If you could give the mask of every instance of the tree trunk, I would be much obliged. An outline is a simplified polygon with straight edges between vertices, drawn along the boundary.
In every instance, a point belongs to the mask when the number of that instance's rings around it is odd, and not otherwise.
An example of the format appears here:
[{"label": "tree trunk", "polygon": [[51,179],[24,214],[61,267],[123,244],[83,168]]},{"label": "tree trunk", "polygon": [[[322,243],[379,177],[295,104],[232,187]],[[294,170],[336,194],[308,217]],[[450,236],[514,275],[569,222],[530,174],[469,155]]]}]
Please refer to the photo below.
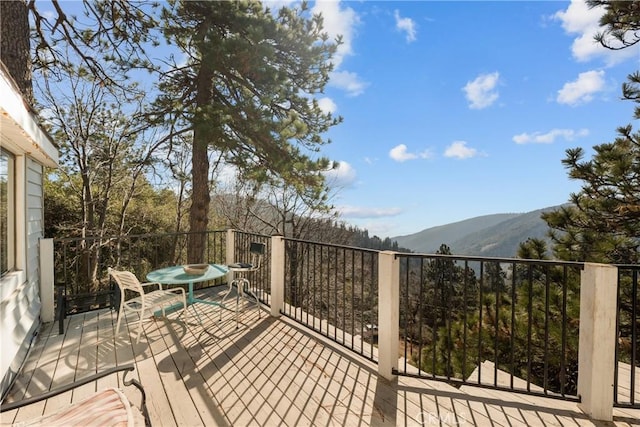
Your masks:
[{"label": "tree trunk", "polygon": [[0,0],[0,59],[5,65],[28,103],[33,104],[32,69],[30,54],[30,33],[27,4],[25,0]]},{"label": "tree trunk", "polygon": [[197,77],[197,84],[196,105],[197,111],[194,120],[194,126],[192,160],[192,202],[190,210],[190,231],[187,250],[187,259],[189,263],[203,263],[206,247],[209,207],[210,209],[210,197],[208,181],[209,169],[208,147],[216,132],[217,123],[206,113],[211,111],[211,93],[213,85],[213,70],[203,61]]}]

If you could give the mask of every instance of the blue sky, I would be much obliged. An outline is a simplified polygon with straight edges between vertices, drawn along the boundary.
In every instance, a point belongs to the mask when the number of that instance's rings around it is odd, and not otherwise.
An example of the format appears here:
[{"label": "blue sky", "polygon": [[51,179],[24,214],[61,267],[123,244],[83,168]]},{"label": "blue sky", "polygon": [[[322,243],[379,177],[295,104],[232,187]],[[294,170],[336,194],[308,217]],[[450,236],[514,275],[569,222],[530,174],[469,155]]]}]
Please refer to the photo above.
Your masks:
[{"label": "blue sky", "polygon": [[[310,3],[314,12],[322,13],[329,36],[342,35],[344,41],[334,59],[335,67],[325,93],[317,97],[324,109],[343,117],[345,121],[328,132],[332,143],[323,147],[321,154],[341,163],[328,177],[334,189],[332,200],[343,221],[368,229],[371,235],[390,237],[414,233],[424,229],[486,214],[529,211],[565,203],[571,193],[579,190],[580,182],[570,181],[561,163],[567,148],[584,147],[589,158],[595,145],[615,140],[617,127],[632,123],[634,103],[621,100],[621,86],[628,74],[640,68],[640,47],[613,52],[593,42],[602,10],[589,10],[582,0],[560,1],[356,1],[322,0]],[[298,0],[265,0],[273,10]],[[64,2],[70,12],[81,3]]]},{"label": "blue sky", "polygon": [[332,200],[344,221],[364,228],[381,237],[409,234],[428,228],[486,214],[529,211],[567,202],[570,193],[579,190],[580,182],[570,181],[561,163],[567,148],[584,147],[590,157],[592,146],[614,140],[617,127],[631,123],[634,103],[621,100],[621,86],[627,75],[638,68],[640,57],[639,49],[611,52],[592,42],[602,10],[590,10],[580,1],[501,1],[497,2],[423,1],[367,1],[353,2],[319,1],[312,6],[325,17],[325,27],[331,35],[342,34],[345,42],[338,52],[331,81],[321,101],[324,108],[344,117],[344,122],[330,131],[331,142],[321,153],[341,163],[330,179],[337,190]]}]

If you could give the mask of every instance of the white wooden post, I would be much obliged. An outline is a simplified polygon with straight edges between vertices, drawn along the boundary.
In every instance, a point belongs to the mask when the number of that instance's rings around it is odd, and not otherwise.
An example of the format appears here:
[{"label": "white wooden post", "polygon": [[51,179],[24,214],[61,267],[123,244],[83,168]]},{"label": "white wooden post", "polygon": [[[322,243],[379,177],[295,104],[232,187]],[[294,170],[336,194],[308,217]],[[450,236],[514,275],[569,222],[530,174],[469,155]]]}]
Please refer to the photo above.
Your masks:
[{"label": "white wooden post", "polygon": [[[235,229],[228,229],[226,233],[226,238],[225,261],[226,265],[229,265],[235,263]],[[227,283],[230,283],[234,278],[234,273],[230,271],[227,274]]]},{"label": "white wooden post", "polygon": [[278,317],[282,314],[279,312],[283,309],[284,305],[285,266],[285,244],[284,237],[279,235],[273,235],[271,238],[271,316]]},{"label": "white wooden post", "polygon": [[53,322],[55,318],[54,299],[54,250],[53,239],[39,239],[39,246],[40,295],[41,303],[41,318],[43,322]]},{"label": "white wooden post", "polygon": [[616,323],[617,267],[610,265],[586,263],[581,274],[578,383],[578,394],[582,397],[579,406],[590,418],[603,421],[611,421],[613,417],[613,393],[616,335],[615,327]]},{"label": "white wooden post", "polygon": [[390,251],[379,252],[378,265],[378,369],[378,374],[389,380],[393,380],[397,377],[392,374],[392,369],[397,369],[398,363],[399,321],[399,261],[396,257],[397,253]]}]

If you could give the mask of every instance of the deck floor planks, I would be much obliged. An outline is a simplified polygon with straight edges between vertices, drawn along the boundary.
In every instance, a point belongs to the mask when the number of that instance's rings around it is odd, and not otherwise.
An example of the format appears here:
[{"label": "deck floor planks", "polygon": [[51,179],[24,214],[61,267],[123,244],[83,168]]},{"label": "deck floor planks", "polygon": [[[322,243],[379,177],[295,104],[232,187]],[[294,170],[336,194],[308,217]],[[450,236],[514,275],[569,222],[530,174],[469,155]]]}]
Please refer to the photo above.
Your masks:
[{"label": "deck floor planks", "polygon": [[[45,350],[47,342],[51,333],[53,327],[53,323],[47,323],[41,327],[41,329],[35,339],[35,341],[23,366],[22,371],[16,378],[12,388],[12,393],[7,396],[7,401],[17,401],[26,397],[28,387],[34,375],[39,360]],[[11,423],[16,422],[16,417],[20,409],[16,409],[0,414],[0,422],[5,423]]]},{"label": "deck floor planks", "polygon": [[[189,388],[192,392],[192,396],[196,390],[198,395],[193,397],[197,405],[204,411],[201,415],[205,421],[209,421],[218,425],[228,424],[229,422],[220,403],[220,396],[226,387],[226,382],[222,382],[225,386],[217,387],[220,383],[218,378],[220,370],[216,363],[216,359],[220,352],[218,341],[226,339],[226,332],[220,329],[219,308],[211,306],[202,306],[198,308],[200,318],[207,327],[191,323],[183,344],[192,362],[192,368],[199,372],[199,376],[194,375],[186,380],[190,383]],[[188,320],[197,322],[197,318],[193,316]],[[196,385],[196,379],[202,383]]]},{"label": "deck floor planks", "polygon": [[[75,328],[81,328],[85,320],[86,316],[82,316],[82,322],[71,317],[69,318],[68,327],[64,336],[51,384],[51,388],[59,387],[73,382],[76,378],[77,361],[81,338],[73,332]],[[45,408],[44,415],[55,413],[59,407],[71,404],[73,399],[73,391],[65,393],[48,400]]]},{"label": "deck floor planks", "polygon": [[[469,387],[468,394],[442,383],[404,378],[390,383],[378,378],[376,365],[332,343],[285,318],[275,319],[263,312],[259,319],[253,305],[241,318],[240,329],[235,329],[235,299],[232,295],[220,321],[218,307],[197,305],[202,325],[191,311],[186,319],[176,319],[176,314],[146,322],[139,344],[135,343],[136,319],[131,318],[115,338],[116,313],[107,310],[68,317],[65,336],[57,336],[57,329],[48,324],[44,326],[25,365],[23,374],[12,391],[12,396],[19,399],[25,392],[36,393],[68,379],[71,371],[78,378],[114,365],[136,364],[135,374],[144,385],[153,426],[211,425],[379,425],[417,425],[420,411],[442,417],[440,425],[455,424],[453,414],[466,415],[462,421],[467,425],[517,426],[522,425],[596,425],[578,411],[568,410],[570,403],[547,399],[526,397]],[[638,425],[640,410],[616,410],[615,426]],[[92,384],[91,390],[122,381],[120,377]],[[52,399],[46,403],[52,409],[60,403]],[[140,396],[135,389],[126,387],[132,394],[136,400]],[[29,418],[28,412],[23,412],[24,420]],[[73,368],[75,356],[77,371]]]},{"label": "deck floor planks", "polygon": [[[77,327],[84,322],[84,314],[76,318],[70,317],[64,327],[64,334],[49,335],[47,338],[46,344],[43,350],[40,354],[35,365],[24,396],[29,397],[40,394],[50,389],[53,383],[55,373],[65,339],[69,336],[73,336],[74,334],[69,335],[73,327]],[[47,401],[36,403],[27,407],[19,409],[14,422],[24,421],[43,415],[46,408]]]},{"label": "deck floor planks", "polygon": [[[461,391],[480,397],[486,397],[499,403],[507,398],[513,403],[509,405],[499,405],[495,404],[489,405],[494,411],[496,407],[506,414],[511,414],[522,419],[526,425],[580,425],[589,422],[587,417],[580,410],[576,402],[553,399],[552,411],[546,410],[550,399],[539,396],[515,393],[491,389],[479,388],[465,385],[461,387]],[[483,381],[493,384],[494,374],[494,362],[486,361],[482,363]],[[510,381],[510,375],[504,371],[498,370],[498,385],[508,385]],[[525,390],[527,385],[525,380],[514,377],[514,386]],[[531,389],[540,391],[543,389],[531,383]],[[477,371],[470,378],[477,378]]]},{"label": "deck floor planks", "polygon": [[206,409],[207,405],[206,392],[203,388],[204,381],[200,372],[195,369],[195,365],[184,346],[182,341],[186,338],[185,322],[181,321],[168,319],[157,321],[166,347],[165,357],[162,362],[167,367],[166,374],[170,375],[172,381],[177,383],[176,387],[172,390],[175,396],[170,400],[175,412],[179,411],[189,425],[211,425],[209,413]]},{"label": "deck floor planks", "polygon": [[[150,321],[143,333],[138,344],[135,344],[135,336],[137,332],[135,329],[131,333],[132,347],[135,360],[136,369],[143,385],[147,396],[147,407],[152,425],[157,426],[178,426],[177,421],[169,400],[165,387],[172,387],[172,384],[164,384],[152,353],[151,348],[151,344],[153,340],[157,341],[160,337],[156,332],[155,321],[152,326]],[[160,349],[156,343],[156,352]]]},{"label": "deck floor planks", "polygon": [[[98,317],[96,343],[96,368],[97,372],[102,372],[112,367],[117,366],[116,347],[116,343],[114,339],[114,315],[112,310],[101,310]],[[110,375],[97,380],[96,390],[101,390],[113,387],[120,387],[118,375]]]},{"label": "deck floor planks", "polygon": [[[94,311],[85,313],[85,320],[81,328],[81,335],[79,348],[67,348],[65,358],[70,354],[77,353],[76,368],[76,379],[80,379],[97,373],[98,341],[98,332],[99,318],[101,311]],[[78,387],[73,390],[73,400],[76,401],[82,400],[91,396],[97,391],[97,384],[94,382]]]},{"label": "deck floor planks", "polygon": [[[141,382],[140,371],[136,364],[133,343],[129,335],[128,325],[123,321],[119,335],[115,330],[117,322],[117,312],[112,310],[112,328],[107,332],[102,334],[103,339],[109,340],[109,334],[111,335],[115,356],[116,366],[132,364],[135,368],[133,372],[126,373],[126,380],[134,379]],[[131,386],[127,387],[122,386],[125,377],[125,373],[118,373],[118,385],[130,401],[139,407],[141,403],[141,394],[138,390]]]},{"label": "deck floor planks", "polygon": [[[203,386],[211,400],[209,404],[209,415],[215,422],[228,424],[252,422],[253,418],[248,408],[240,409],[237,403],[242,397],[242,393],[241,372],[235,365],[234,358],[228,357],[224,350],[225,346],[233,343],[235,338],[241,334],[243,329],[236,330],[233,312],[215,306],[199,305],[200,318],[207,327],[198,326],[192,329],[194,342],[189,349],[189,353],[197,363],[202,374]],[[222,310],[222,320],[220,320],[220,310]],[[227,306],[231,303],[231,297],[228,301]],[[243,402],[251,402],[248,398]],[[245,328],[241,323],[240,327]],[[230,394],[229,390],[234,390]]]},{"label": "deck floor planks", "polygon": [[181,375],[177,371],[177,367],[173,359],[172,351],[180,351],[175,347],[168,348],[164,338],[169,333],[166,323],[168,320],[161,318],[153,322],[153,327],[147,327],[147,339],[151,344],[148,349],[150,358],[154,361],[161,382],[165,391],[167,400],[176,422],[180,426],[187,425],[192,426],[199,425],[203,425],[202,421],[182,379]]}]

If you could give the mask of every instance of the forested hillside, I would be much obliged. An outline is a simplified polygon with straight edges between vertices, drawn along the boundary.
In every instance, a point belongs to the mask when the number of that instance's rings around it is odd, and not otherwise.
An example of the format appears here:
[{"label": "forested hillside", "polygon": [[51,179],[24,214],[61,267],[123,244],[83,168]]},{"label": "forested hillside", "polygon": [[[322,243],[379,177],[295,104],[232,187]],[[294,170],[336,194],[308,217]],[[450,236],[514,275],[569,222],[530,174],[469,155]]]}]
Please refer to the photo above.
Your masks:
[{"label": "forested hillside", "polygon": [[477,217],[454,223],[426,229],[411,235],[390,238],[399,245],[421,253],[434,253],[443,244],[449,246],[453,254],[480,256],[511,257],[516,256],[519,244],[530,238],[542,239],[549,242],[548,232],[549,228],[545,221],[541,217],[542,213],[559,208],[555,206],[520,214],[514,213],[495,214]]}]

